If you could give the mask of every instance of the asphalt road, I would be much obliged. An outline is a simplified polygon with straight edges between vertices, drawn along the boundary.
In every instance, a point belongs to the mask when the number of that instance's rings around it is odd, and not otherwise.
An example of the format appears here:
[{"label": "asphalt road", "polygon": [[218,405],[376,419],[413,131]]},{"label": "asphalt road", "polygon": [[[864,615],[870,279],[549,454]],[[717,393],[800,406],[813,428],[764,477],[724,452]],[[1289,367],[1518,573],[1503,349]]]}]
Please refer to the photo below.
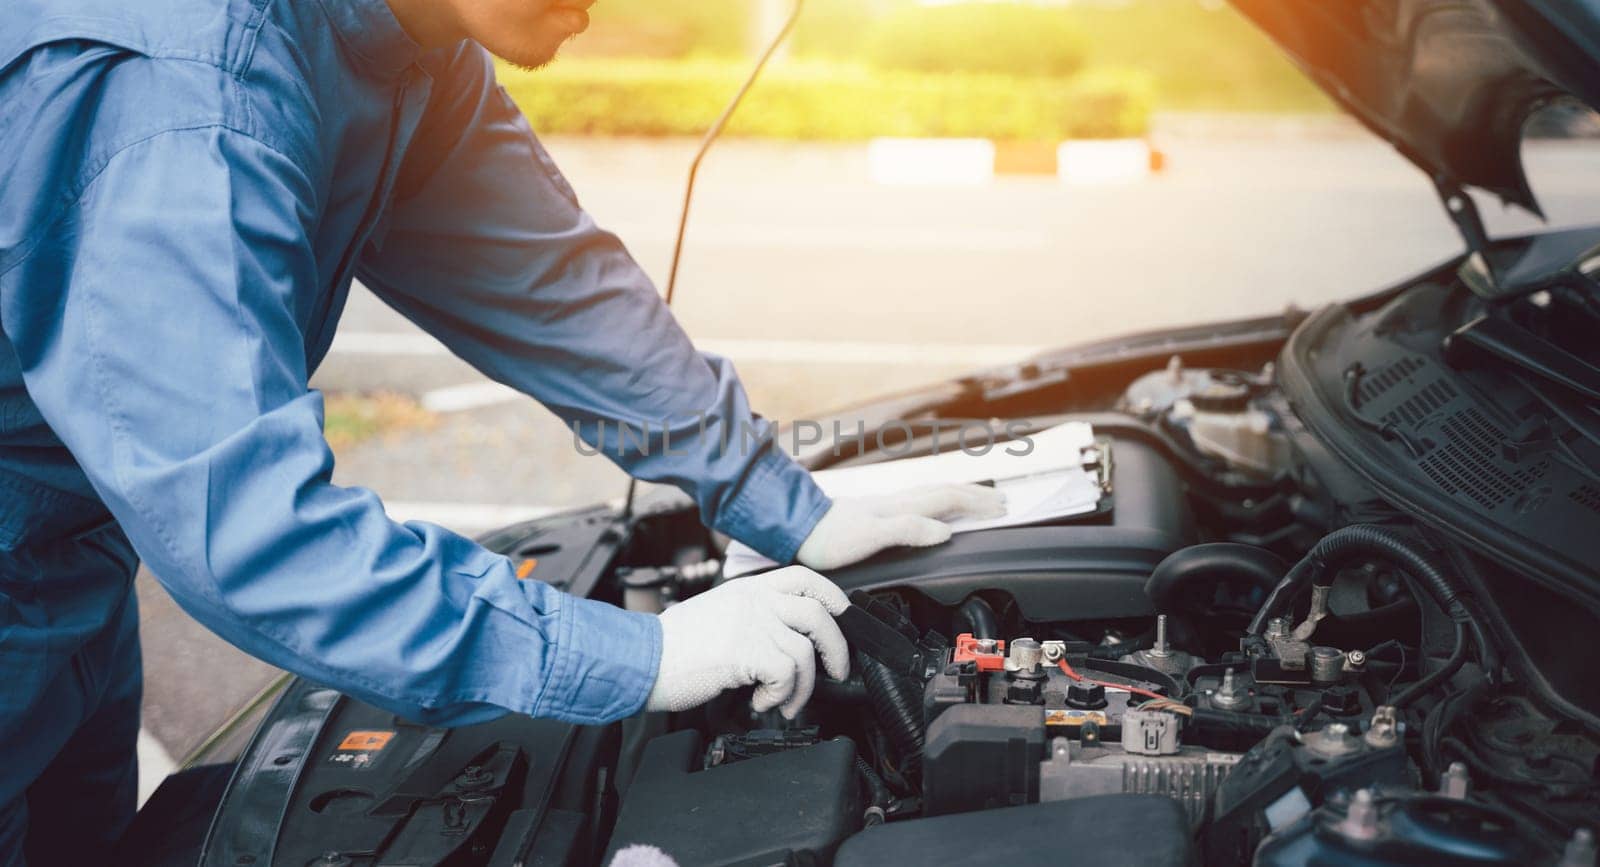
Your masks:
[{"label": "asphalt road", "polygon": [[[1152,327],[1316,306],[1384,286],[1456,253],[1462,247],[1422,174],[1374,139],[1337,137],[1315,140],[1179,140],[1165,143],[1168,168],[1150,180],[1114,186],[1065,186],[1050,178],[1006,178],[974,187],[888,187],[872,185],[861,147],[724,143],[705,165],[686,250],[676,309],[692,337],[738,361],[757,408],[780,420],[1025,355],[1036,349]],[[341,454],[337,479],[377,489],[397,517],[428,517],[472,533],[543,509],[620,495],[624,477],[602,459],[578,457],[567,431],[543,409],[499,392],[360,289],[352,297],[335,351],[313,382],[324,390],[397,391],[442,409],[436,427],[378,438]],[[180,755],[272,673],[215,640],[185,617],[145,575],[146,728],[164,748]],[[599,142],[558,138],[547,143],[596,219],[620,235],[651,274],[664,279],[690,143]],[[1535,185],[1554,224],[1600,222],[1600,143],[1535,145],[1528,154]],[[1491,226],[1498,234],[1533,229],[1539,222],[1485,202]]]},{"label": "asphalt road", "polygon": [[[1422,174],[1378,141],[1364,136],[1316,141],[1179,141],[1166,144],[1168,170],[1146,182],[1095,187],[1065,186],[1051,179],[1007,178],[979,187],[883,187],[869,182],[863,149],[855,146],[789,146],[727,141],[706,163],[689,233],[675,309],[692,336],[749,363],[749,385],[788,412],[802,411],[836,395],[807,388],[811,376],[856,362],[877,369],[859,344],[925,348],[891,367],[919,366],[924,380],[1010,355],[1129,330],[1317,305],[1380,286],[1455,253],[1462,246]],[[548,144],[598,221],[619,234],[650,273],[664,279],[689,146],[557,139]],[[1600,143],[1535,145],[1529,160],[1548,212],[1556,224],[1600,220]],[[358,353],[329,359],[317,381],[327,387],[392,388],[421,391],[459,380],[460,372],[431,359],[375,365]],[[411,328],[369,295],[356,294],[341,326],[345,335],[406,333]],[[1538,228],[1537,220],[1485,203],[1491,227],[1503,233]]]}]

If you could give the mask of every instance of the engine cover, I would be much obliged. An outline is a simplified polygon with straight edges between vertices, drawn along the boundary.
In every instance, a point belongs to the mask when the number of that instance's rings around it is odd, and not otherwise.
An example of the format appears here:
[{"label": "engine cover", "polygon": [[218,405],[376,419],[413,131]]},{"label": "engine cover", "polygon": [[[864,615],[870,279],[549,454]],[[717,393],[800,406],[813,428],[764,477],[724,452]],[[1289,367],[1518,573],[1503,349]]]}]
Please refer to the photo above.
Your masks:
[{"label": "engine cover", "polygon": [[957,534],[948,543],[928,549],[899,549],[829,574],[846,592],[911,587],[944,605],[956,605],[978,590],[998,590],[1011,594],[1028,620],[1072,620],[1144,616],[1155,613],[1143,587],[1154,567],[1170,553],[1197,540],[1176,469],[1159,452],[1142,442],[1112,437],[1112,490],[1107,507],[1095,514],[1057,524],[984,530]]},{"label": "engine cover", "polygon": [[892,823],[849,838],[839,850],[835,867],[877,867],[888,864],[974,865],[978,867],[1054,863],[1097,865],[1139,865],[1143,867],[1188,867],[1199,862],[1181,809],[1170,799],[1146,795],[1113,795]]}]

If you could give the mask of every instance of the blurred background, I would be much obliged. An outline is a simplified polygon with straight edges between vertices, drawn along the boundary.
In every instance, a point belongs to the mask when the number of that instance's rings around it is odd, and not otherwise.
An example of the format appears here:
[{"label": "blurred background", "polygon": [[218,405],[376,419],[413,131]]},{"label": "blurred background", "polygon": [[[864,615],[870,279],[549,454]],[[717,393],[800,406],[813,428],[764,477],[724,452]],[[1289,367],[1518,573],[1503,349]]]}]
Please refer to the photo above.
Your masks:
[{"label": "blurred background", "polygon": [[[977,136],[1008,139],[1106,138],[1147,134],[1154,110],[1264,110],[1320,113],[1329,105],[1239,15],[1191,0],[1139,0],[1129,3],[924,3],[917,0],[809,0],[783,55],[730,127],[734,134],[775,139],[865,139],[874,136]],[[681,9],[642,0],[608,0],[595,6],[591,27],[545,75],[507,75],[507,87],[543,133],[621,134],[699,134],[750,65],[747,58],[787,16],[790,0],[705,0]]]},{"label": "blurred background", "polygon": [[[796,29],[705,163],[686,244],[675,309],[697,344],[735,359],[758,410],[781,421],[1026,357],[1040,349],[1139,330],[1303,308],[1378,289],[1457,253],[1462,246],[1423,175],[1327,101],[1261,34],[1224,3],[1187,0],[926,3],[915,0],[808,0]],[[555,509],[621,497],[626,479],[602,458],[576,455],[570,431],[542,408],[483,379],[357,286],[332,353],[312,383],[328,396],[327,434],[338,456],[336,481],[377,489],[396,519],[427,519],[472,534]],[[618,233],[657,282],[664,283],[687,169],[696,144],[789,11],[789,0],[597,0],[590,28],[545,70],[501,69],[501,79],[600,223]],[[151,780],[274,675],[205,633],[141,575],[148,677],[143,748]],[[1560,116],[1524,149],[1535,189],[1555,225],[1600,221],[1600,157],[1593,118]],[[932,169],[886,184],[874,139],[969,139],[994,150],[993,176]],[[1057,147],[1084,139],[1137,145],[1139,170],[1058,177]],[[1507,234],[1539,225],[1530,216],[1481,201],[1494,232]]]},{"label": "blurred background", "polygon": [[[918,0],[809,0],[782,57],[730,126],[732,133],[773,139],[852,140],[880,136],[964,136],[1044,140],[1145,135],[1155,111],[1326,112],[1330,105],[1249,24],[1222,4],[1179,0],[1101,2],[923,2]],[[749,67],[747,60],[789,13],[790,0],[704,0],[681,7],[647,0],[604,0],[593,8],[591,29],[568,47],[561,62],[536,76],[507,75],[507,86],[537,127],[547,134],[690,135],[701,132]]]}]

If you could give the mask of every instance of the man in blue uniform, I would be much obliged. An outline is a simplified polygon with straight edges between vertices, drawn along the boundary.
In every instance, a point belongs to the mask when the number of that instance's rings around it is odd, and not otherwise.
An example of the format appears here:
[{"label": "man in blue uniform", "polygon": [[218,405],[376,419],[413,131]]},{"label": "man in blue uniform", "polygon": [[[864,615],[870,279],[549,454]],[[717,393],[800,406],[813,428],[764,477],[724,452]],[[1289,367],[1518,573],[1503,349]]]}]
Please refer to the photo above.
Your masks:
[{"label": "man in blue uniform", "polygon": [[756,685],[755,704],[793,714],[809,695],[818,651],[829,674],[843,676],[847,652],[830,616],[846,604],[837,588],[801,566],[725,584],[655,618],[564,595],[517,577],[507,560],[435,525],[391,523],[373,492],[331,485],[321,399],[306,383],[328,348],[353,277],[482,371],[535,397],[592,436],[599,426],[671,420],[673,448],[618,459],[635,476],[675,484],[695,496],[707,523],[778,561],[829,569],[895,544],[935,544],[949,535],[937,518],[995,508],[992,496],[954,489],[877,505],[833,503],[779,450],[716,447],[752,416],[728,362],[696,353],[620,242],[592,222],[494,78],[489,52],[536,66],[588,23],[583,0],[11,0],[0,10],[0,448],[0,864],[92,863],[131,817],[140,686],[134,570],[141,558],[185,610],[248,653],[418,721],[449,726],[516,712],[591,723],[696,704],[731,686]]}]

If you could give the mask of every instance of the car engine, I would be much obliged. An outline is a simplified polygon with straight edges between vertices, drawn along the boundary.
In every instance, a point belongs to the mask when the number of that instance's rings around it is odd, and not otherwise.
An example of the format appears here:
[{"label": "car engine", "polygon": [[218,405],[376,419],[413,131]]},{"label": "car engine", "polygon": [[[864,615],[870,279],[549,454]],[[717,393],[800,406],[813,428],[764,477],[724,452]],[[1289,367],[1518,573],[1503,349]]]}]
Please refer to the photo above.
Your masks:
[{"label": "car engine", "polygon": [[[1462,360],[1448,336],[1484,312],[1450,267],[1419,280],[1314,316],[1245,324],[1236,339],[1158,340],[1089,348],[1057,365],[973,378],[921,411],[923,420],[1026,419],[1019,432],[1081,420],[1094,428],[1104,489],[1100,508],[1065,521],[964,532],[940,548],[891,552],[832,575],[855,603],[840,622],[856,653],[849,680],[823,682],[798,720],[751,712],[746,695],[726,694],[701,709],[593,728],[517,717],[451,731],[418,726],[301,681],[289,687],[245,749],[207,838],[205,864],[603,864],[632,843],[658,847],[682,864],[996,863],[1022,858],[1133,864],[1595,864],[1600,690],[1584,672],[1594,589],[1564,580],[1562,562],[1582,562],[1592,580],[1600,527],[1592,414],[1526,370]],[[606,507],[508,528],[483,540],[512,557],[534,557],[563,589],[654,612],[721,581],[721,545],[682,497],[661,495],[620,516]],[[1594,307],[1559,288],[1518,321],[1556,341]],[[887,460],[866,447],[803,458],[814,468]],[[906,431],[910,454],[935,449],[947,431],[935,423]],[[1436,519],[1461,507],[1498,524],[1495,534]],[[1525,536],[1556,552],[1542,570]]]}]

